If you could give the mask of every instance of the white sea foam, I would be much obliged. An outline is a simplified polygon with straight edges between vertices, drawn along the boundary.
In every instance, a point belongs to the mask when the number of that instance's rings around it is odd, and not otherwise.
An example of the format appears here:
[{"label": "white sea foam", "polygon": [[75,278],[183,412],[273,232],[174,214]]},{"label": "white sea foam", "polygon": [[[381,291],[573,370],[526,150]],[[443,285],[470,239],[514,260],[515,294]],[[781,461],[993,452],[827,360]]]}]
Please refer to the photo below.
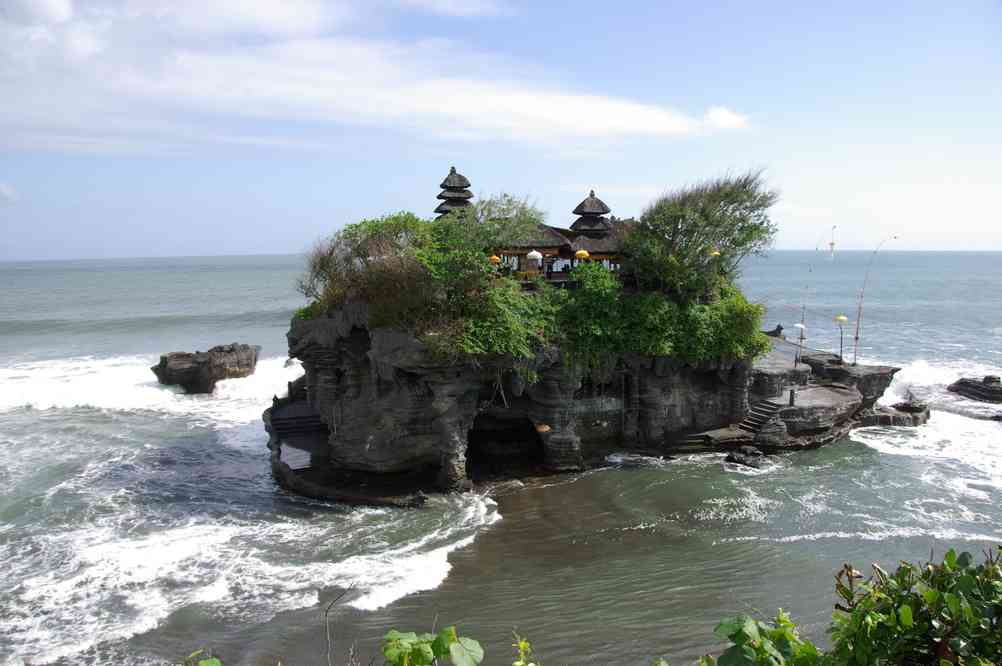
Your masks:
[{"label": "white sea foam", "polygon": [[[409,515],[375,509],[360,509],[336,518],[320,513],[311,520],[247,521],[234,519],[195,521],[132,538],[114,526],[92,526],[46,537],[44,549],[60,556],[46,564],[43,574],[24,566],[22,583],[15,589],[18,611],[0,618],[0,633],[8,637],[19,660],[47,662],[77,654],[97,644],[124,638],[153,629],[173,612],[192,603],[209,603],[214,613],[263,623],[281,611],[312,606],[320,602],[320,591],[329,587],[353,587],[350,605],[363,610],[379,609],[408,594],[438,587],[450,572],[449,553],[472,542],[479,530],[501,519],[493,500],[475,495],[434,499],[428,510],[439,514],[438,525],[393,545],[386,542],[387,535],[405,530]],[[17,561],[6,546],[0,552],[7,562]],[[350,556],[337,555],[346,551],[361,552]]]},{"label": "white sea foam", "polygon": [[646,467],[661,468],[670,464],[670,461],[661,456],[656,457],[622,452],[618,452],[606,455],[605,462],[611,465],[619,467]]},{"label": "white sea foam", "polygon": [[[917,428],[870,427],[854,430],[851,437],[884,454],[899,455],[955,461],[961,463],[970,470],[972,476],[968,479],[954,479],[957,483],[984,482],[1002,489],[1002,451],[999,447],[999,439],[1002,434],[1002,423],[969,418],[957,414],[936,410],[928,424]],[[937,483],[946,479],[936,479]]]},{"label": "white sea foam", "polygon": [[890,539],[911,538],[931,538],[954,542],[962,541],[981,542],[990,542],[1002,540],[1002,533],[996,532],[975,533],[946,528],[932,529],[917,527],[894,527],[867,531],[827,531],[774,537],[768,536],[751,536],[729,537],[721,539],[717,543],[752,542],[794,543],[809,541],[834,540],[847,540],[877,542]]},{"label": "white sea foam", "polygon": [[303,373],[298,362],[285,366],[285,359],[276,357],[260,360],[254,374],[249,377],[220,381],[212,395],[185,395],[179,388],[160,386],[150,369],[156,359],[140,355],[101,359],[87,357],[27,363],[0,368],[0,412],[21,407],[30,407],[41,410],[80,407],[127,411],[146,410],[199,417],[218,423],[241,423],[257,420],[273,394],[285,394],[287,383]]},{"label": "white sea foam", "polygon": [[892,383],[881,400],[881,404],[890,405],[906,399],[911,395],[928,403],[936,409],[942,410],[979,418],[987,418],[997,415],[1002,415],[1002,406],[974,401],[948,391],[946,387],[961,377],[979,377],[992,374],[1002,374],[1002,370],[997,366],[974,362],[932,362],[925,360],[918,360],[904,366],[895,376]]}]

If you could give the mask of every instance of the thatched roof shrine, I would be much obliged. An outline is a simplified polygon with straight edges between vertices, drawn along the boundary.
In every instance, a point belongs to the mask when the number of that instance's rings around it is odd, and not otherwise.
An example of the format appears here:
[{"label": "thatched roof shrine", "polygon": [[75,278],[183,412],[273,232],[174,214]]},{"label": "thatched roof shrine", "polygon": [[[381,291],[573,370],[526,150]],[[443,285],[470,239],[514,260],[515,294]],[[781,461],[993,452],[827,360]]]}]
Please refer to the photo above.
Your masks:
[{"label": "thatched roof shrine", "polygon": [[571,230],[592,236],[604,236],[613,228],[608,219],[603,216],[611,212],[610,208],[600,199],[595,196],[593,189],[587,198],[582,201],[572,212],[580,217],[571,225]]},{"label": "thatched roof shrine", "polygon": [[467,178],[458,172],[453,165],[449,173],[439,186],[443,191],[436,197],[443,201],[436,207],[434,212],[439,213],[441,217],[456,209],[464,208],[470,205],[470,201],[473,197],[472,192],[467,189],[471,184]]}]

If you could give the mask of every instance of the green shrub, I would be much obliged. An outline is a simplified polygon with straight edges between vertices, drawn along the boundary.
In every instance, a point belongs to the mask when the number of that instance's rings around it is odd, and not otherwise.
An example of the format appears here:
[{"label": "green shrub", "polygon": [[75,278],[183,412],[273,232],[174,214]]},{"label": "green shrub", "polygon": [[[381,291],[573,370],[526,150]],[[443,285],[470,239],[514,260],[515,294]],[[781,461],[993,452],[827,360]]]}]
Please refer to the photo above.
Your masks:
[{"label": "green shrub", "polygon": [[768,210],[778,199],[778,193],[767,188],[760,172],[750,172],[742,175],[724,177],[674,191],[659,198],[649,205],[624,237],[624,251],[627,257],[626,267],[643,289],[661,291],[682,304],[708,299],[721,276],[726,281],[734,281],[740,261],[750,254],[761,253],[771,245],[777,229],[768,216]]},{"label": "green shrub", "polygon": [[[488,260],[492,251],[532,237],[542,220],[542,214],[524,201],[506,195],[490,198],[435,220],[424,220],[406,211],[347,226],[313,248],[297,287],[313,302],[295,315],[310,320],[354,301],[368,304],[370,325],[408,330],[425,342],[436,356],[456,360],[461,356],[523,367],[545,346],[559,346],[572,362],[588,368],[605,367],[621,353],[674,357],[692,363],[751,358],[768,349],[768,341],[759,330],[763,308],[747,302],[731,283],[737,259],[767,244],[773,230],[764,211],[776,196],[764,190],[758,174],[716,181],[657,200],[636,225],[618,225],[617,233],[625,234],[630,267],[644,290],[626,293],[621,278],[597,262],[583,262],[572,271],[576,288],[560,292],[539,281],[531,292]],[[709,246],[722,248],[713,258],[704,250]]]},{"label": "green shrub", "polygon": [[679,304],[660,292],[624,293],[622,285],[616,275],[599,263],[587,263],[575,268],[571,275],[579,287],[566,293],[558,305],[558,322],[568,350],[574,358],[589,367],[602,365],[605,360],[617,354],[629,352],[647,356],[669,356],[693,363],[752,358],[769,350],[769,339],[759,330],[764,307],[748,302],[736,288],[727,287],[720,290],[716,299],[706,303]]},{"label": "green shrub", "polygon": [[852,664],[891,663],[921,663],[994,664],[1002,662],[1002,569],[999,561],[1002,549],[986,553],[985,561],[976,565],[970,553],[947,552],[941,563],[929,563],[922,567],[904,561],[892,575],[875,565],[870,580],[856,585],[860,575],[850,567],[845,567],[837,576],[836,589],[840,599],[830,633],[834,644],[831,654],[838,663]]}]

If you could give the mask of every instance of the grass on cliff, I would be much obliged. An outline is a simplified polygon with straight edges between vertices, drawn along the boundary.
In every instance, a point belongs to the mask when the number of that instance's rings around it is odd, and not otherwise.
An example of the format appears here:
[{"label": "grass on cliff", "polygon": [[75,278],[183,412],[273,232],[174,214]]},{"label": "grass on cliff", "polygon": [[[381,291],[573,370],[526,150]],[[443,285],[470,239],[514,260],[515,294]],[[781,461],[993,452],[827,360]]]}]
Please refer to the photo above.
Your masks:
[{"label": "grass on cliff", "polygon": [[768,340],[759,332],[763,308],[747,302],[733,283],[739,259],[768,245],[775,231],[766,211],[776,199],[757,174],[722,179],[670,194],[654,202],[639,220],[618,228],[628,252],[622,277],[596,262],[580,263],[572,274],[579,288],[559,291],[540,281],[530,290],[522,289],[522,282],[489,262],[490,254],[515,242],[531,242],[544,218],[540,210],[510,195],[495,196],[436,220],[424,220],[406,211],[350,225],[314,246],[298,288],[312,303],[297,314],[305,319],[316,318],[354,301],[367,303],[371,327],[394,327],[412,332],[441,357],[487,359],[515,365],[526,362],[547,346],[558,346],[573,360],[593,367],[624,353],[675,357],[690,362],[749,358],[768,350]]}]

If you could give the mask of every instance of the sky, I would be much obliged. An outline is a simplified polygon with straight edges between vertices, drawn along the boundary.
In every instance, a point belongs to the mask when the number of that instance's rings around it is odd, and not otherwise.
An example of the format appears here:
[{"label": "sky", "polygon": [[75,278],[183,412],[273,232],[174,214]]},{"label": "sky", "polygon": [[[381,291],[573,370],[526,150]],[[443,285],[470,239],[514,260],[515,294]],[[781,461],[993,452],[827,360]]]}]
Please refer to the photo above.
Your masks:
[{"label": "sky", "polygon": [[316,239],[352,222],[402,209],[431,217],[442,180],[452,165],[469,178],[477,197],[507,192],[527,198],[546,212],[549,225],[569,226],[573,207],[593,188],[620,218],[638,215],[653,198],[666,191],[725,174],[760,168],[782,198],[771,213],[779,228],[776,248],[813,248],[835,236],[839,249],[868,249],[896,234],[888,250],[1002,250],[1002,1],[911,2],[556,2],[508,0],[0,0],[0,260],[15,260],[304,252]]}]

